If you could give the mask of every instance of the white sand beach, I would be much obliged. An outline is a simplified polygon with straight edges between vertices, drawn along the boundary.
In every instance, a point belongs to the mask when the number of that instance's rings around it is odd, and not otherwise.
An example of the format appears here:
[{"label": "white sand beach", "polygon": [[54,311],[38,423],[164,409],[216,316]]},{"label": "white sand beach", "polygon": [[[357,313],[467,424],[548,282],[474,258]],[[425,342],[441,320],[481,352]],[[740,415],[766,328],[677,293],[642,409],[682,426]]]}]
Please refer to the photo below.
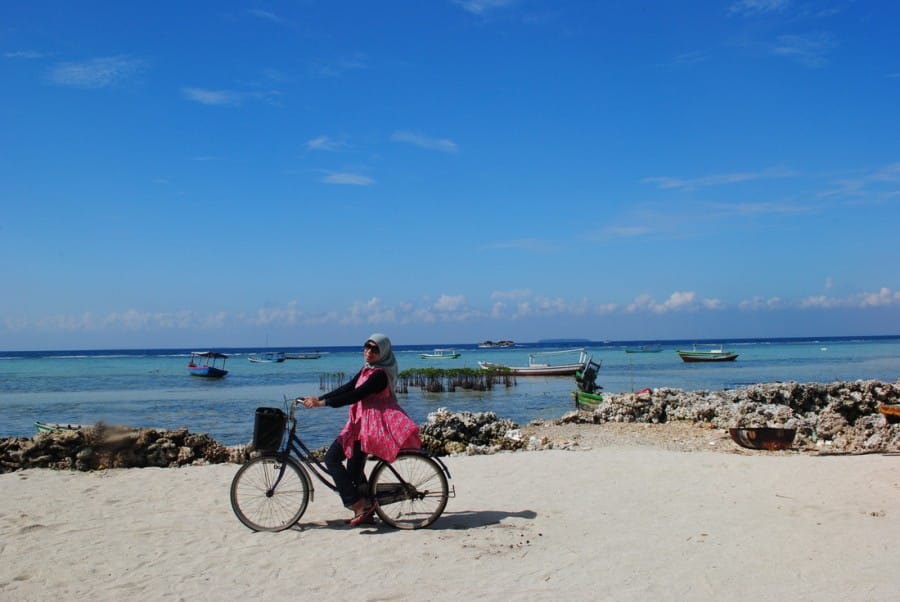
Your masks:
[{"label": "white sand beach", "polygon": [[900,587],[897,552],[900,547],[900,457],[895,455],[815,456],[786,453],[681,452],[640,445],[615,445],[568,451],[557,450],[446,458],[456,492],[444,515],[428,530],[398,531],[382,525],[351,528],[342,522],[347,516],[336,495],[321,485],[297,528],[279,533],[253,533],[236,520],[229,505],[229,484],[238,467],[230,464],[174,469],[128,469],[89,473],[31,470],[0,474],[0,600],[233,600],[237,599],[376,600],[769,600],[896,600]]}]

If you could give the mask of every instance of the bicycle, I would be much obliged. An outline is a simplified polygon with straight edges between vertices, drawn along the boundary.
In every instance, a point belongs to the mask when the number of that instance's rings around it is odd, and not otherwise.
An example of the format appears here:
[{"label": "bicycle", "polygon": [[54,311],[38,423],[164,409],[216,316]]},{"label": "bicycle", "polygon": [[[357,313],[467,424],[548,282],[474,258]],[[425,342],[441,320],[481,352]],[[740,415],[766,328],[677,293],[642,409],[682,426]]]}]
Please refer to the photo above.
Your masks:
[{"label": "bicycle", "polygon": [[[329,489],[337,491],[326,466],[316,458],[296,433],[298,422],[295,412],[302,399],[291,400],[288,414],[278,408],[257,408],[253,445],[260,453],[243,465],[234,476],[230,490],[231,507],[242,524],[255,531],[280,531],[292,527],[303,516],[314,493],[310,472]],[[427,527],[441,516],[450,497],[455,497],[455,490],[448,486],[449,470],[440,459],[426,451],[404,449],[392,463],[370,455],[375,462],[363,492],[373,503],[377,516],[387,524],[398,529],[419,529]]]}]

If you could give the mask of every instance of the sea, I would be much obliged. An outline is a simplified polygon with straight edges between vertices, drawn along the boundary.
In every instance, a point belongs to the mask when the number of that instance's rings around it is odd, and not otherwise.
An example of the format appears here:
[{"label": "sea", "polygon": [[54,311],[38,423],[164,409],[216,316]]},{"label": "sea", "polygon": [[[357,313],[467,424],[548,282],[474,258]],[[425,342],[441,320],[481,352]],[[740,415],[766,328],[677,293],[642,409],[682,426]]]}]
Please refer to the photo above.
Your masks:
[{"label": "sea", "polygon": [[[214,350],[228,355],[225,378],[212,380],[190,376],[186,367],[193,349],[148,349],[61,351],[0,351],[0,437],[33,436],[36,421],[70,424],[92,424],[99,422],[166,429],[186,428],[195,433],[207,433],[225,446],[251,442],[255,415],[258,407],[284,407],[287,399],[320,394],[354,375],[362,364],[362,346],[307,348],[222,348]],[[891,382],[900,379],[900,335],[892,336],[660,341],[606,341],[558,340],[516,344],[508,348],[479,348],[477,344],[446,344],[394,346],[400,370],[419,368],[477,368],[480,360],[515,366],[527,364],[529,353],[584,347],[601,366],[597,381],[607,393],[635,392],[645,388],[669,387],[687,390],[723,390],[770,382],[822,383],[874,379]],[[491,390],[430,393],[411,387],[397,398],[413,419],[422,424],[430,413],[442,408],[455,412],[492,412],[523,425],[535,419],[552,420],[575,408],[571,393],[575,388],[574,377],[517,377],[511,386],[497,385]],[[329,444],[346,420],[347,408],[325,408],[301,411],[298,431],[310,448]],[[689,364],[682,362],[675,350],[718,342],[739,355],[735,362]],[[280,363],[249,363],[250,355],[267,351],[295,353],[320,352],[319,359],[290,359]],[[454,360],[425,360],[419,355],[450,346],[462,354]],[[627,353],[640,347],[659,348],[659,352]]]}]

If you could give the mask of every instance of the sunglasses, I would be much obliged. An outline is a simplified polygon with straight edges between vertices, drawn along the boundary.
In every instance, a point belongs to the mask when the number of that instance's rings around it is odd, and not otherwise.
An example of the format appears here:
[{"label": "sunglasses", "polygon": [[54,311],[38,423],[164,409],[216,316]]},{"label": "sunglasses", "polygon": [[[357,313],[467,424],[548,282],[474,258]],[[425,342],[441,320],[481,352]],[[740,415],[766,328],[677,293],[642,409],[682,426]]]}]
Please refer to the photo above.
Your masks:
[{"label": "sunglasses", "polygon": [[367,343],[364,345],[364,349],[373,351],[377,353],[379,352],[379,349],[377,345],[372,343]]}]

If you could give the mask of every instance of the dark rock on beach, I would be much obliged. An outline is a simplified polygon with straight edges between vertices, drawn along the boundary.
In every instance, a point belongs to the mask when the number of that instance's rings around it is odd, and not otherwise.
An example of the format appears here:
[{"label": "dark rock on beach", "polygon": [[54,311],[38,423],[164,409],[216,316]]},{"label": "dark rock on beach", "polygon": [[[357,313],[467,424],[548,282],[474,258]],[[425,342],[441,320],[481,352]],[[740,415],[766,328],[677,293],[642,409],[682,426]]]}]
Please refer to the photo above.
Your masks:
[{"label": "dark rock on beach", "polygon": [[206,434],[194,434],[185,429],[170,431],[124,427],[113,427],[102,424],[74,430],[61,430],[41,433],[31,438],[18,437],[0,440],[0,472],[29,468],[48,468],[87,471],[107,468],[168,467],[205,463],[220,463],[239,459],[237,450],[222,446]]},{"label": "dark rock on beach", "polygon": [[900,452],[900,425],[891,423],[879,410],[879,406],[900,404],[900,381],[889,383],[869,380],[865,381],[802,384],[794,382],[760,384],[738,389],[719,391],[686,391],[668,388],[660,388],[644,394],[622,394],[604,395],[604,401],[589,411],[572,412],[556,422],[581,423],[661,423],[685,422],[711,429],[762,427],[797,429],[793,448],[802,451],[828,453]]}]

